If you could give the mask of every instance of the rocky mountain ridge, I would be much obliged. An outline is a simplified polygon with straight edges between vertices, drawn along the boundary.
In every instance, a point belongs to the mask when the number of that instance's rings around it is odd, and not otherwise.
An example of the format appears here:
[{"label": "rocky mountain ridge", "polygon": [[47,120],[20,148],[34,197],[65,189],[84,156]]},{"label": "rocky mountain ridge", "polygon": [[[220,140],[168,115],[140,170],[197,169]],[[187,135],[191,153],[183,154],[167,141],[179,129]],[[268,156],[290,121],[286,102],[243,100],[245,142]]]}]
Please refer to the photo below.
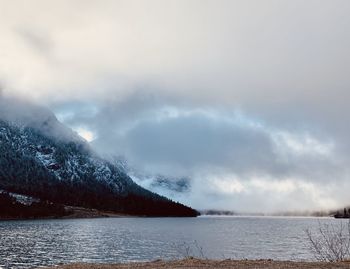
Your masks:
[{"label": "rocky mountain ridge", "polygon": [[[158,216],[196,216],[197,212],[192,209],[151,192],[134,183],[128,175],[114,164],[100,157],[92,150],[87,142],[57,120],[55,116],[48,110],[26,104],[20,107],[19,111],[14,110],[13,106],[18,104],[0,103],[0,189],[31,196],[61,204],[85,207],[137,215]],[[12,113],[16,116],[8,116]]]}]

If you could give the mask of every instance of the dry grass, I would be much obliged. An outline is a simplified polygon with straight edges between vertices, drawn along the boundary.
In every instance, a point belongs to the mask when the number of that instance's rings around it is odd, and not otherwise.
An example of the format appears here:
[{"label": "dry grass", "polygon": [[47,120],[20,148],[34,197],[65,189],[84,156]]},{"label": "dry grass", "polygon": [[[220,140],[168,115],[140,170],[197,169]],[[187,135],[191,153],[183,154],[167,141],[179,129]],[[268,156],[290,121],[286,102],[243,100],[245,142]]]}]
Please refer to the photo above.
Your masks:
[{"label": "dry grass", "polygon": [[157,261],[145,263],[139,263],[117,264],[113,265],[109,264],[100,265],[96,264],[74,264],[57,267],[57,269],[129,269],[133,268],[144,269],[168,269],[172,268],[185,269],[206,268],[225,269],[300,269],[350,269],[350,262],[334,263],[322,263],[300,262],[283,262],[266,260],[252,261],[237,261],[231,260],[217,261],[209,260],[189,259],[178,261]]}]

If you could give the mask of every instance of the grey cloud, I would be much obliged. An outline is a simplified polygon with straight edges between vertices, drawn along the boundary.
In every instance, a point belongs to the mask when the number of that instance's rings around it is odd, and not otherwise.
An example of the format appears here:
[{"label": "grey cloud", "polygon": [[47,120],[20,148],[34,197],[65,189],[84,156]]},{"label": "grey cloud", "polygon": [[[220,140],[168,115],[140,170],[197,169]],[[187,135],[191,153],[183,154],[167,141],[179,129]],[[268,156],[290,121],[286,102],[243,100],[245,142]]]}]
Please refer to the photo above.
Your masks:
[{"label": "grey cloud", "polygon": [[81,138],[74,132],[69,128],[58,121],[55,115],[47,107],[38,105],[29,101],[25,99],[11,98],[5,97],[0,95],[0,120],[8,121],[17,124],[18,126],[29,127],[39,129],[44,133],[49,136],[55,137],[60,140],[77,141],[81,141]]},{"label": "grey cloud", "polygon": [[[68,123],[75,125],[81,124],[95,133],[98,138],[93,144],[100,152],[112,155],[123,155],[133,168],[144,171],[145,175],[160,174],[167,175],[171,178],[185,176],[191,178],[191,193],[176,193],[158,188],[153,189],[163,194],[193,205],[200,208],[214,206],[222,208],[226,204],[227,208],[253,211],[260,206],[266,211],[281,210],[288,208],[295,210],[302,204],[302,209],[315,209],[327,206],[321,202],[334,197],[335,191],[327,195],[319,193],[319,189],[327,188],[336,184],[347,186],[347,176],[349,172],[344,164],[348,162],[348,158],[339,152],[339,140],[331,140],[316,128],[307,128],[303,125],[294,124],[294,129],[274,121],[261,121],[261,115],[255,117],[233,109],[213,107],[200,107],[158,97],[136,94],[133,98],[99,104],[95,114],[81,116],[79,112],[76,118],[72,117]],[[274,189],[272,181],[281,182],[282,186],[287,179],[313,185],[309,188],[316,193],[304,196],[310,190],[299,187],[281,195],[280,188]],[[243,192],[225,194],[222,189],[215,187],[214,181],[222,182],[222,178],[234,183],[236,179],[248,189]],[[272,184],[271,190],[259,191],[259,187],[253,187],[249,185],[251,181],[260,178],[264,179],[264,184],[268,186]],[[343,194],[338,194],[336,202],[332,200],[328,206],[341,205],[341,201],[345,201]],[[152,187],[148,176],[146,181],[138,181],[148,187]],[[281,200],[277,205],[273,202],[278,196]],[[262,203],[261,199],[265,196],[271,197]],[[287,134],[283,139],[279,136],[281,132]],[[226,183],[226,188],[230,189],[230,183]],[[296,201],[305,201],[297,204]]]},{"label": "grey cloud", "polygon": [[50,38],[48,34],[35,30],[23,28],[19,28],[15,30],[17,31],[18,35],[27,45],[33,49],[38,53],[47,57],[52,53],[53,47],[53,42]]},{"label": "grey cloud", "polygon": [[[96,109],[96,114],[78,113],[66,122],[73,126],[84,126],[95,133],[98,138],[94,144],[100,151],[114,155],[123,155],[138,166],[149,170],[171,174],[189,175],[201,170],[219,170],[241,175],[250,174],[267,174],[282,179],[289,176],[302,176],[312,181],[326,180],[327,176],[334,175],[335,171],[339,171],[337,160],[333,161],[333,157],[317,152],[308,152],[304,150],[303,154],[293,153],[293,148],[289,148],[288,143],[298,143],[297,147],[307,147],[305,139],[311,135],[302,128],[293,131],[274,125],[270,125],[248,116],[243,116],[238,112],[227,110],[184,106],[172,104],[166,105],[164,100],[140,95],[121,102],[109,102]],[[312,143],[309,147],[329,147],[334,150],[334,145],[323,137],[311,132]],[[288,142],[285,137],[276,141],[277,134],[282,131],[286,132],[292,136],[294,140]]]},{"label": "grey cloud", "polygon": [[[223,122],[217,122],[209,119],[202,115],[194,115],[159,121],[148,121],[142,122],[130,130],[125,136],[126,154],[139,163],[160,164],[164,164],[168,166],[177,165],[188,169],[192,168],[209,166],[229,167],[234,170],[247,170],[247,165],[249,165],[249,169],[254,170],[258,167],[270,166],[269,159],[274,159],[269,138],[264,132],[257,130]],[[247,164],[247,159],[250,159],[251,163]]]}]

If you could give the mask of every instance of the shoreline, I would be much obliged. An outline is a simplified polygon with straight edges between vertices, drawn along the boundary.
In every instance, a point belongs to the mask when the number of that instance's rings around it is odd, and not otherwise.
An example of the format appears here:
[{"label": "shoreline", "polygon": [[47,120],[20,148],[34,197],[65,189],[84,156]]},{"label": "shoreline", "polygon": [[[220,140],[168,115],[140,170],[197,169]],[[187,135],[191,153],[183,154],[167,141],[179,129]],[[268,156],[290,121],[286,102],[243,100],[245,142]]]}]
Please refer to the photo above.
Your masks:
[{"label": "shoreline", "polygon": [[65,210],[70,214],[59,216],[55,215],[49,216],[27,217],[16,217],[0,216],[0,221],[15,221],[38,220],[51,220],[86,219],[90,219],[111,218],[170,218],[174,217],[185,218],[195,218],[197,217],[179,216],[155,216],[139,215],[135,215],[120,213],[109,211],[100,211],[100,210],[81,207],[71,206],[65,206]]},{"label": "shoreline", "polygon": [[61,216],[52,215],[52,216],[27,217],[14,217],[0,216],[0,221],[12,221],[39,220],[54,220],[75,219],[87,219],[110,218],[116,218],[139,217],[143,217],[141,216],[124,214],[120,213],[101,211],[95,209],[83,208],[84,207],[65,206],[65,210],[70,213],[69,214]]},{"label": "shoreline", "polygon": [[173,261],[168,261],[158,260],[150,262],[121,263],[117,264],[85,264],[81,263],[62,265],[52,267],[48,267],[45,269],[54,269],[52,268],[61,269],[128,269],[132,268],[147,269],[169,269],[173,268],[182,269],[207,268],[224,269],[282,269],[341,269],[350,268],[350,262],[339,262],[335,263],[321,262],[303,262],[285,261],[263,260],[212,260],[189,258],[188,259]]},{"label": "shoreline", "polygon": [[[29,217],[14,217],[0,216],[0,221],[14,221],[47,220],[53,220],[86,219],[90,219],[113,218],[172,218],[175,216],[153,216],[135,215],[131,215],[120,213],[99,211],[94,209],[90,209],[75,207],[80,209],[75,211],[73,213],[68,215],[60,216],[51,216]],[[331,219],[335,218],[332,216],[289,216],[267,215],[263,216],[259,215],[234,215],[230,216],[220,215],[201,215],[196,217],[177,217],[180,218],[213,218],[217,217],[228,218],[302,218]]]}]

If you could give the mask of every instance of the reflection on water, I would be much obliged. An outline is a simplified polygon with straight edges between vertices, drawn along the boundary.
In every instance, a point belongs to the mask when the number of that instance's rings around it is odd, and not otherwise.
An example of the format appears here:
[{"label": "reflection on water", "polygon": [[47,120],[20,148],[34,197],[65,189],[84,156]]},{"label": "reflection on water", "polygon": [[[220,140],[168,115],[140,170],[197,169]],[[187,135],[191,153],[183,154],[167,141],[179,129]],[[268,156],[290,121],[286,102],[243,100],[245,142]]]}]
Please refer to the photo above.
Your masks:
[{"label": "reflection on water", "polygon": [[97,219],[53,220],[19,221],[0,221],[0,266],[4,268],[31,268],[43,265],[56,265],[61,263],[80,262],[94,262],[101,263],[154,260],[159,258],[166,259],[180,258],[187,253],[186,246],[190,246],[191,255],[200,255],[198,247],[202,247],[204,255],[209,258],[233,258],[237,259],[244,258],[252,259],[267,258],[282,260],[309,260],[313,258],[308,247],[305,231],[308,228],[317,228],[319,222],[331,222],[338,223],[342,220],[307,218],[270,218],[248,217],[202,217],[198,218],[131,218]]}]

